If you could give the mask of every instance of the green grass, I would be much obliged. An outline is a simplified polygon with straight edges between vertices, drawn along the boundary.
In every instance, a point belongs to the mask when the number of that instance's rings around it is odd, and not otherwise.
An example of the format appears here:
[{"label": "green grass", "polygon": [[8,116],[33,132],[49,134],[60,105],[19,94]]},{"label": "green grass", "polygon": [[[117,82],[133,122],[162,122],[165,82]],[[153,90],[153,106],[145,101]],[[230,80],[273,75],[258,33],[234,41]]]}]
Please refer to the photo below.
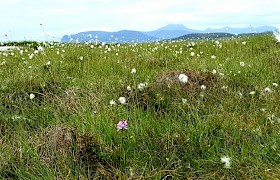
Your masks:
[{"label": "green grass", "polygon": [[[195,45],[188,41],[162,42],[135,44],[110,44],[106,45],[49,43],[41,45],[45,50],[23,43],[18,50],[0,52],[0,114],[0,178],[5,179],[153,179],[275,179],[280,178],[280,112],[279,108],[280,76],[280,47],[271,35],[262,35],[214,41],[195,41]],[[127,118],[127,129],[118,131],[116,127],[117,123]],[[182,72],[190,78],[187,83],[179,82],[178,77]],[[221,159],[224,155],[230,158],[230,168],[226,168]],[[118,102],[118,97],[126,97],[126,105]],[[146,84],[143,90],[137,89],[140,83]],[[110,106],[110,100],[114,100],[117,105]],[[132,68],[136,68],[136,74],[131,74]],[[35,95],[35,99],[30,99],[30,93]],[[201,85],[206,85],[206,90],[201,89]],[[271,92],[265,92],[266,87],[270,88]],[[126,90],[128,86],[132,87],[130,91]],[[195,56],[191,56],[191,52],[195,52]],[[216,59],[210,59],[213,54]]]}]

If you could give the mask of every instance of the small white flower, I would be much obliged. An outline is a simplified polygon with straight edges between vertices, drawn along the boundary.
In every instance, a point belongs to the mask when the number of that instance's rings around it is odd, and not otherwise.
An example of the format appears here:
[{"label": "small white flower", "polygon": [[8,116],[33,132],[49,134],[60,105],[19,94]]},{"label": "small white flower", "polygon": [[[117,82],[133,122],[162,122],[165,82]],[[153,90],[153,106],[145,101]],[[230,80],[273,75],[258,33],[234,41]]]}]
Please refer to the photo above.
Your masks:
[{"label": "small white flower", "polygon": [[190,53],[191,56],[195,56],[195,53],[193,52]]},{"label": "small white flower", "polygon": [[240,63],[240,66],[244,67],[245,65],[245,64],[242,60]]},{"label": "small white flower", "polygon": [[30,98],[31,100],[35,98],[35,96],[32,92],[30,95]]},{"label": "small white flower", "polygon": [[242,45],[246,45],[246,42],[244,41],[243,40]]},{"label": "small white flower", "polygon": [[49,61],[45,64],[48,66],[52,63]]},{"label": "small white flower", "polygon": [[126,102],[126,98],[124,97],[119,97],[118,102],[119,100],[120,104],[125,104]]},{"label": "small white flower", "polygon": [[184,74],[180,74],[179,77],[179,81],[183,83],[187,83],[188,81],[188,76]]},{"label": "small white flower", "polygon": [[187,103],[187,99],[186,98],[182,98],[182,103],[185,104]]},{"label": "small white flower", "polygon": [[136,69],[134,67],[131,71],[131,74],[135,75],[134,74],[136,73]]},{"label": "small white flower", "polygon": [[212,74],[216,74],[217,72],[214,68],[212,71]]},{"label": "small white flower", "polygon": [[113,100],[110,100],[110,105],[112,106],[116,104],[117,103]]},{"label": "small white flower", "polygon": [[264,90],[264,92],[268,93],[272,93],[272,90],[268,87],[267,86]]},{"label": "small white flower", "polygon": [[204,90],[206,89],[206,86],[205,85],[201,85],[201,89]]},{"label": "small white flower", "polygon": [[230,167],[230,158],[225,156],[224,155],[221,159],[221,162],[224,163],[225,163],[225,168],[229,169]]},{"label": "small white flower", "polygon": [[140,91],[141,91],[145,88],[145,84],[143,83],[139,83],[141,84],[137,84],[139,85],[137,86]]},{"label": "small white flower", "polygon": [[82,57],[81,55],[79,59],[82,61],[84,59],[83,55]]},{"label": "small white flower", "polygon": [[131,91],[131,87],[129,86],[127,86],[127,91]]}]

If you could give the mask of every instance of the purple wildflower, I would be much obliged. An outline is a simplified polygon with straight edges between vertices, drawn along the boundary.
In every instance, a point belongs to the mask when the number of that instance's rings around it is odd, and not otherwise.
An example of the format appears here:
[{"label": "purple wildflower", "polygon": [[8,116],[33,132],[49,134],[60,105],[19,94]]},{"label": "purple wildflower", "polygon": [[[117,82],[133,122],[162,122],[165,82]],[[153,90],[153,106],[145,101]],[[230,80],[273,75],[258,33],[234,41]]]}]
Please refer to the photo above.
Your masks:
[{"label": "purple wildflower", "polygon": [[128,129],[127,128],[127,120],[123,119],[125,120],[119,121],[119,123],[117,125],[117,129],[120,130]]}]

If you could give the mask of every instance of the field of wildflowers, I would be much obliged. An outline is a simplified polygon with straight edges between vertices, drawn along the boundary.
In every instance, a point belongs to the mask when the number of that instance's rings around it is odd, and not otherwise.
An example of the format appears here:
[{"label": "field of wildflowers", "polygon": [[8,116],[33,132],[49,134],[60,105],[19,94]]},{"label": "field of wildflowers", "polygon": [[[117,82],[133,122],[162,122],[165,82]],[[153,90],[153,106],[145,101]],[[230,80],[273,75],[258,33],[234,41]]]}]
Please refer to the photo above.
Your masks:
[{"label": "field of wildflowers", "polygon": [[280,178],[280,86],[280,46],[272,35],[258,35],[249,37],[209,40],[183,41],[169,41],[135,44],[75,43],[64,44],[55,42],[34,44],[30,42],[9,50],[0,51],[0,168],[0,178],[5,179],[275,179]]}]

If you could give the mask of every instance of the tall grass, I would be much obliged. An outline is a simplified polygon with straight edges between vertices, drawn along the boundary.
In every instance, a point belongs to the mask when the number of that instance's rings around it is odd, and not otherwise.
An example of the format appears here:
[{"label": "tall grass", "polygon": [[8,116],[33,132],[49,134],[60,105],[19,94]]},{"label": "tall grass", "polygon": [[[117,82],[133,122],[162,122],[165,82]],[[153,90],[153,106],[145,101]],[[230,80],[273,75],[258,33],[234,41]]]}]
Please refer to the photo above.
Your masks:
[{"label": "tall grass", "polygon": [[[1,114],[0,125],[0,177],[4,179],[103,179],[219,179],[276,179],[280,177],[280,143],[279,125],[280,121],[279,99],[280,67],[280,47],[271,35],[216,40],[160,42],[136,44],[84,44],[76,43],[70,44],[52,43],[33,45],[21,45],[19,50],[0,52],[1,65],[0,70],[0,110]],[[117,131],[116,124],[124,119],[128,120],[127,129]],[[178,77],[181,73],[188,76],[188,83],[179,82]],[[223,156],[230,158],[230,167],[220,160]],[[119,97],[126,97],[125,105],[118,102]],[[131,73],[132,68],[136,68],[136,74]],[[115,101],[116,105],[111,105],[109,101]],[[35,98],[30,98],[30,94],[34,94]]]}]

